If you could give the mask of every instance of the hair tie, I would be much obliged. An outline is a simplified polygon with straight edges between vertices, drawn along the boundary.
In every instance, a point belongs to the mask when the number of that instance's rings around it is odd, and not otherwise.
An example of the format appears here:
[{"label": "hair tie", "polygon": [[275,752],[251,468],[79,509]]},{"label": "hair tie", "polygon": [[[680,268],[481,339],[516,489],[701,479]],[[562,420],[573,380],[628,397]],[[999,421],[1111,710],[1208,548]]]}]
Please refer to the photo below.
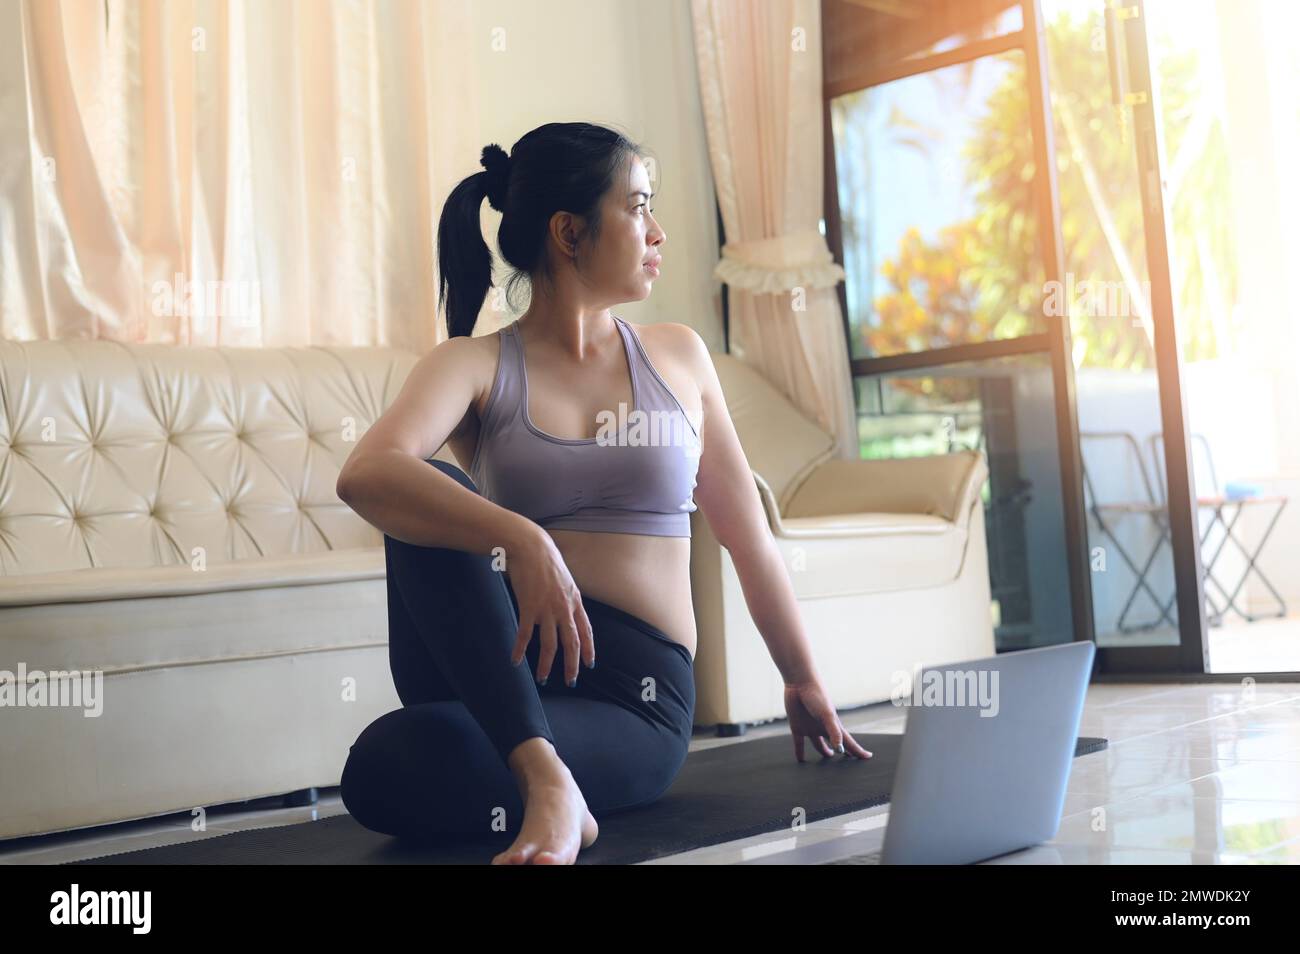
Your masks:
[{"label": "hair tie", "polygon": [[490,206],[498,211],[504,211],[504,203],[511,164],[511,158],[498,144],[494,143],[483,147],[480,163],[487,170],[486,193]]}]

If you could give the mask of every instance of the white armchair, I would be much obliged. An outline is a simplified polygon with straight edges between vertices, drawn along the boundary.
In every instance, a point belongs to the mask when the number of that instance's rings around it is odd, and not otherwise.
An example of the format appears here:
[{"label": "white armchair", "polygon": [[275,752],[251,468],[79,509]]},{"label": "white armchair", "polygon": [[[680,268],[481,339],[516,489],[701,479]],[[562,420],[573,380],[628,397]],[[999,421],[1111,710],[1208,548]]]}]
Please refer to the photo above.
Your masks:
[{"label": "white armchair", "polygon": [[[751,468],[777,545],[786,562],[818,666],[837,709],[889,700],[895,672],[993,655],[994,645],[981,487],[988,472],[982,454],[970,451],[930,457],[883,460],[832,459],[833,441],[756,372],[733,356],[716,354],[714,360],[732,418]],[[746,724],[784,717],[783,681],[749,613],[733,562],[699,511],[692,515],[692,586],[698,632],[696,724],[718,723],[720,734],[740,733]]]}]

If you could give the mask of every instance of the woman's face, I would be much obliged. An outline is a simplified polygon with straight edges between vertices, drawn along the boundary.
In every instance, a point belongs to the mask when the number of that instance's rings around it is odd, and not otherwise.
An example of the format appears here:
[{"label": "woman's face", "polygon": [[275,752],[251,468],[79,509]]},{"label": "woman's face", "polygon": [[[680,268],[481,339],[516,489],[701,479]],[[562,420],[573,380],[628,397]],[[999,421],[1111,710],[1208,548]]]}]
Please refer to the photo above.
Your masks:
[{"label": "woman's face", "polygon": [[651,211],[653,189],[645,165],[639,157],[632,157],[630,183],[625,189],[615,185],[603,199],[602,230],[583,277],[595,288],[619,302],[643,300],[648,297],[659,272],[652,266],[661,264],[659,248],[666,239],[666,234],[655,219]]}]

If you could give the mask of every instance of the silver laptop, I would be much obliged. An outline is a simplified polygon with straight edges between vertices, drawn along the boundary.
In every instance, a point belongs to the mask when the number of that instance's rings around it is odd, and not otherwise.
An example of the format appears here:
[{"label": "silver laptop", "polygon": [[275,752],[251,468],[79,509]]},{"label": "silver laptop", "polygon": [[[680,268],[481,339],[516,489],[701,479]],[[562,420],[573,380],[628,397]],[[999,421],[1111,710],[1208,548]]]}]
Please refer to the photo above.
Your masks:
[{"label": "silver laptop", "polygon": [[1095,650],[1091,640],[1000,654],[990,658],[923,669],[913,683],[882,849],[830,862],[861,864],[963,864],[977,862],[1051,840],[1058,830]]}]

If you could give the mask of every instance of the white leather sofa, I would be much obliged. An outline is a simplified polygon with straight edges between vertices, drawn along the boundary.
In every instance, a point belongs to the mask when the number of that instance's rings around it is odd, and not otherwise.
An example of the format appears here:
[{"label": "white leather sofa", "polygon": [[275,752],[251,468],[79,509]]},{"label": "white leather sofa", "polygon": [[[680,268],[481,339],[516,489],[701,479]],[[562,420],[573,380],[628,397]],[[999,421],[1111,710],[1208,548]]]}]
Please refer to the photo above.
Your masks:
[{"label": "white leather sofa", "polygon": [[[28,695],[49,673],[83,671],[102,676],[98,697],[64,705],[0,705],[0,838],[58,831],[274,795],[309,798],[313,787],[337,785],[350,744],[371,720],[400,705],[388,670],[383,536],[336,498],[336,478],[355,441],[394,399],[418,355],[388,348],[191,348],[94,340],[0,341],[0,681],[24,675]],[[829,439],[733,357],[717,356],[717,365],[779,544],[789,557],[802,613],[838,706],[887,699],[892,669],[991,654],[978,457],[871,463],[828,461]],[[747,614],[731,562],[696,513],[692,565],[699,625],[697,723],[731,725],[783,716],[780,678]],[[457,462],[447,446],[435,456]]]},{"label": "white leather sofa", "polygon": [[[890,700],[898,673],[912,674],[916,668],[991,656],[995,653],[981,488],[988,472],[979,452],[889,460],[832,459],[833,441],[757,373],[731,355],[713,355],[732,420],[756,480],[774,539],[786,563],[815,658],[834,705],[841,709]],[[697,724],[717,723],[722,734],[742,733],[746,724],[785,717],[782,679],[748,611],[734,563],[698,511],[692,514],[692,592],[699,636],[696,660]]]},{"label": "white leather sofa", "polygon": [[102,339],[0,343],[0,669],[39,685],[38,671],[101,672],[100,715],[89,705],[0,707],[0,838],[51,832],[338,784],[349,747],[369,721],[400,705],[388,671],[383,536],[336,498],[335,480],[355,441],[395,396],[417,356],[385,348],[181,348],[160,344],[126,345]]}]

